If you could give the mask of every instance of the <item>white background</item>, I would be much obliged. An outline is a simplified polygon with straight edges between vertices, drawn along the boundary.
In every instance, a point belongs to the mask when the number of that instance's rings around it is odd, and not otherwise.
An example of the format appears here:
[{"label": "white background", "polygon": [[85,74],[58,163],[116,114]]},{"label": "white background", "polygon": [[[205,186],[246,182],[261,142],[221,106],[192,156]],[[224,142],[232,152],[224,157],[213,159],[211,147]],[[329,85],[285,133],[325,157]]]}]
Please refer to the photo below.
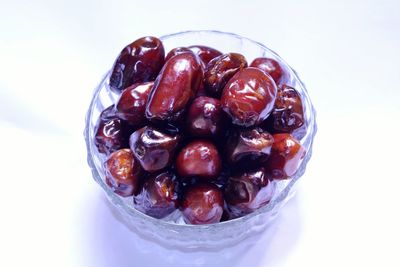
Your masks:
[{"label": "white background", "polygon": [[[400,1],[369,1],[219,1],[213,0],[185,1],[8,1],[0,0],[0,266],[95,266],[100,267],[163,266],[170,264],[176,267],[193,265],[206,266],[400,266],[400,209],[399,176],[400,156]],[[260,41],[279,53],[300,75],[305,82],[318,113],[318,130],[313,157],[304,176],[300,181],[298,193],[288,204],[275,222],[254,245],[242,246],[217,253],[185,253],[170,251],[137,237],[115,219],[108,208],[102,191],[92,178],[86,163],[86,153],[83,137],[84,117],[93,89],[123,46],[140,37],[147,35],[159,36],[180,30],[213,29],[232,32]]]}]

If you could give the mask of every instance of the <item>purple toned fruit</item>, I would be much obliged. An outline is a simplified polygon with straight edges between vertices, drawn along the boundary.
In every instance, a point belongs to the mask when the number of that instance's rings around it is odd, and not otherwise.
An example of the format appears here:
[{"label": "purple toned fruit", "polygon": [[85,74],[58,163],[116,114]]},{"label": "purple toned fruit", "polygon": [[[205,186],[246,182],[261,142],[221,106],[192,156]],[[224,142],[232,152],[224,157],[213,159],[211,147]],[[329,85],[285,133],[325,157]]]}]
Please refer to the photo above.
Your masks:
[{"label": "purple toned fruit", "polygon": [[164,58],[165,54],[162,42],[157,37],[144,37],[135,41],[124,48],[116,60],[112,69],[109,84],[112,89],[117,92],[121,92],[122,90],[135,83],[154,81],[162,67],[164,63]]},{"label": "purple toned fruit", "polygon": [[107,185],[112,188],[115,193],[119,195],[124,197],[131,196],[138,193],[140,181],[141,169],[139,162],[134,158],[131,149],[120,149],[120,150],[113,152],[107,159],[104,164],[106,180]]},{"label": "purple toned fruit", "polygon": [[200,85],[203,75],[201,66],[196,56],[192,52],[187,52],[173,57],[164,65],[151,91],[146,107],[146,118],[152,121],[177,121],[187,107],[188,103],[194,98]]},{"label": "purple toned fruit", "polygon": [[108,155],[117,150],[128,147],[129,127],[125,124],[127,123],[116,116],[114,104],[103,111],[100,116],[98,120],[97,124],[95,128],[95,144],[99,152]]},{"label": "purple toned fruit", "polygon": [[198,137],[220,137],[224,133],[227,126],[229,122],[228,118],[222,109],[221,102],[217,99],[204,96],[202,96],[195,99],[189,108],[186,117],[187,128],[188,132],[193,136]]},{"label": "purple toned fruit", "polygon": [[232,217],[239,217],[249,213],[269,203],[273,195],[275,187],[268,179],[265,173],[265,168],[259,168],[257,169],[240,173],[229,178],[226,184],[224,192],[225,201],[227,202]]},{"label": "purple toned fruit", "polygon": [[222,55],[223,54],[219,51],[213,48],[206,46],[198,45],[194,45],[188,47],[193,53],[199,57],[205,67],[212,59],[213,59],[217,57]]},{"label": "purple toned fruit", "polygon": [[224,202],[223,195],[219,188],[215,185],[211,184],[203,184],[202,183],[191,186],[185,191],[181,207],[182,213],[186,222],[190,224],[207,224],[216,223],[220,222],[223,212]]},{"label": "purple toned fruit", "polygon": [[162,218],[168,215],[174,211],[177,207],[178,195],[178,182],[175,175],[171,172],[163,172],[159,174],[154,174],[147,178],[144,183],[141,191],[138,195],[134,197],[134,204],[135,208],[144,213],[155,218]]},{"label": "purple toned fruit", "polygon": [[265,162],[269,157],[274,140],[273,136],[269,133],[258,127],[251,129],[244,129],[233,131],[230,135],[227,141],[226,149],[226,153],[227,161],[232,164],[245,161],[250,164],[256,162],[258,163]]},{"label": "purple toned fruit", "polygon": [[304,124],[304,115],[302,101],[300,96],[298,92],[293,88],[289,86],[285,85],[280,90],[279,88],[275,104],[274,109],[271,116],[272,118],[272,125],[273,129],[279,132],[288,132],[290,133],[299,128]]},{"label": "purple toned fruit", "polygon": [[224,88],[221,99],[223,109],[231,118],[233,124],[246,127],[257,125],[266,119],[273,110],[274,104],[276,98],[277,90],[275,83],[269,75],[258,69],[249,67],[238,72],[231,78]]},{"label": "purple toned fruit", "polygon": [[130,137],[129,143],[135,157],[140,163],[143,169],[149,172],[154,172],[165,168],[171,165],[172,161],[178,145],[179,139],[178,135],[172,135],[164,133],[156,129],[149,126],[146,126],[134,132]]},{"label": "purple toned fruit", "polygon": [[247,67],[247,62],[244,56],[240,54],[236,53],[227,53],[229,54],[224,54],[213,59],[208,63],[205,69],[204,78],[204,85],[209,94],[215,96],[220,96],[223,89],[227,82],[233,77],[235,73]]},{"label": "purple toned fruit", "polygon": [[183,148],[178,155],[176,161],[176,169],[179,175],[184,178],[197,177],[206,180],[213,179],[217,178],[221,171],[222,165],[220,156],[216,147],[210,141],[204,140],[197,140],[190,143]]},{"label": "purple toned fruit", "polygon": [[305,149],[294,137],[289,134],[274,134],[274,143],[271,150],[271,154],[266,165],[268,176],[272,179],[287,179],[292,177],[296,172],[301,162],[305,155]]},{"label": "purple toned fruit", "polygon": [[253,61],[250,65],[250,67],[254,67],[259,69],[270,75],[273,79],[277,85],[279,85],[285,82],[286,82],[288,74],[287,74],[285,70],[276,60],[270,58],[266,58],[260,57],[262,58],[257,58],[253,60]]},{"label": "purple toned fruit", "polygon": [[118,117],[119,117],[127,121],[130,125],[138,126],[142,124],[146,121],[145,112],[145,108],[148,97],[154,83],[155,82],[147,82],[143,83],[137,83],[126,88],[122,93],[117,102],[116,107]]}]

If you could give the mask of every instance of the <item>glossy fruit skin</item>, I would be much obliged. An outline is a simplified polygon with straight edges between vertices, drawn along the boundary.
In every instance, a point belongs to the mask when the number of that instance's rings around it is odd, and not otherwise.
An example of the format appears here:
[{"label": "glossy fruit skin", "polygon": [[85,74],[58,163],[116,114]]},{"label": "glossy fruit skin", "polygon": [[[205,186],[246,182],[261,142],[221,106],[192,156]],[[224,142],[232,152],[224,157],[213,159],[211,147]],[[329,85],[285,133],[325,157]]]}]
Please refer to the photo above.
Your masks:
[{"label": "glossy fruit skin", "polygon": [[172,135],[164,133],[150,126],[146,126],[134,132],[130,137],[129,143],[135,157],[140,163],[143,169],[148,172],[155,172],[163,169],[171,165],[174,155],[178,146],[179,140],[179,135]]},{"label": "glossy fruit skin", "polygon": [[195,99],[192,103],[188,110],[186,117],[186,121],[187,129],[188,133],[195,137],[215,138],[222,136],[229,122],[227,115],[222,111],[222,106],[219,100],[214,98],[204,96],[200,96]]},{"label": "glossy fruit skin", "polygon": [[195,96],[200,85],[203,75],[202,69],[200,63],[195,55],[192,53],[187,52],[173,57],[165,64],[156,80],[149,97],[146,107],[146,118],[152,121],[177,121],[185,110],[188,104]]},{"label": "glossy fruit skin", "polygon": [[207,46],[199,45],[195,45],[187,47],[189,48],[194,54],[198,56],[203,64],[203,66],[205,66],[213,59],[217,57],[222,55],[223,54],[219,51],[213,48]]},{"label": "glossy fruit skin", "polygon": [[147,178],[143,184],[142,190],[139,194],[134,197],[134,204],[135,208],[144,213],[155,218],[162,218],[170,214],[177,208],[178,204],[178,189],[179,185],[175,175],[171,171],[166,171],[158,174],[154,174]]},{"label": "glossy fruit skin", "polygon": [[217,178],[221,172],[222,166],[221,158],[217,149],[213,143],[207,140],[197,140],[190,143],[183,148],[179,153],[176,160],[176,168],[178,175],[184,178],[196,177],[205,180],[209,180]]},{"label": "glossy fruit skin", "polygon": [[126,121],[130,124],[134,126],[139,126],[146,121],[145,113],[145,109],[148,97],[153,86],[155,82],[146,82],[142,83],[137,83],[130,86],[125,89],[120,96],[117,102],[116,107],[117,112],[116,113],[118,117]]},{"label": "glossy fruit skin", "polygon": [[185,47],[177,47],[173,49],[167,54],[167,55],[165,59],[165,63],[166,62],[174,56],[184,53],[188,52],[192,52],[191,51],[189,48]]},{"label": "glossy fruit skin", "polygon": [[277,97],[275,103],[274,109],[272,113],[273,124],[272,126],[276,131],[283,132],[291,133],[296,129],[301,127],[304,123],[304,114],[302,102],[301,98],[298,92],[293,88],[289,86],[285,85],[280,89],[278,90]]},{"label": "glossy fruit skin", "polygon": [[227,53],[219,56],[211,60],[207,65],[205,69],[204,78],[204,85],[209,94],[213,96],[219,97],[224,87],[229,80],[233,77],[235,73],[247,67],[247,62],[244,56],[240,54],[236,53]]},{"label": "glossy fruit skin", "polygon": [[271,150],[271,154],[267,162],[266,167],[268,173],[269,179],[287,179],[292,177],[296,172],[301,162],[305,155],[306,151],[304,147],[291,135],[286,133],[280,134],[274,134],[274,143]]},{"label": "glossy fruit skin", "polygon": [[112,89],[117,92],[120,92],[127,87],[135,83],[152,81],[156,78],[164,63],[165,51],[162,42],[156,37],[147,36],[139,39],[130,44],[123,49],[115,62],[111,72],[109,84]]},{"label": "glossy fruit skin", "polygon": [[259,127],[249,129],[239,129],[231,133],[227,141],[226,150],[226,155],[227,161],[232,164],[246,161],[247,164],[256,163],[261,163],[266,161],[270,155],[274,139],[272,135]]},{"label": "glossy fruit skin", "polygon": [[248,127],[258,125],[267,118],[273,109],[277,93],[277,88],[271,76],[267,75],[262,71],[256,68],[249,67],[238,72],[231,78],[224,88],[221,99],[223,110],[232,118],[232,123],[241,126]]},{"label": "glossy fruit skin", "polygon": [[265,169],[262,167],[257,169],[240,173],[229,178],[224,189],[224,196],[229,208],[230,213],[232,217],[239,217],[252,212],[257,209],[267,204],[272,199],[275,187],[268,179],[265,173]]},{"label": "glossy fruit skin", "polygon": [[117,150],[128,147],[129,129],[126,122],[117,117],[114,105],[112,105],[104,110],[101,114],[96,125],[95,130],[95,144],[99,152],[108,155]]},{"label": "glossy fruit skin", "polygon": [[279,62],[271,58],[260,57],[253,60],[253,61],[250,65],[250,67],[254,67],[259,69],[269,74],[273,79],[277,85],[283,84],[287,79],[287,74],[284,68],[284,67],[281,66]]},{"label": "glossy fruit skin", "polygon": [[185,221],[190,224],[209,224],[216,223],[220,222],[223,212],[224,204],[223,195],[219,188],[215,185],[211,184],[200,183],[189,187],[185,191],[181,206],[182,213]]},{"label": "glossy fruit skin", "polygon": [[134,157],[132,151],[129,149],[120,149],[120,150],[113,152],[107,159],[104,164],[106,180],[107,185],[112,188],[115,193],[119,195],[124,197],[131,196],[138,193],[140,184],[141,169],[140,165]]}]

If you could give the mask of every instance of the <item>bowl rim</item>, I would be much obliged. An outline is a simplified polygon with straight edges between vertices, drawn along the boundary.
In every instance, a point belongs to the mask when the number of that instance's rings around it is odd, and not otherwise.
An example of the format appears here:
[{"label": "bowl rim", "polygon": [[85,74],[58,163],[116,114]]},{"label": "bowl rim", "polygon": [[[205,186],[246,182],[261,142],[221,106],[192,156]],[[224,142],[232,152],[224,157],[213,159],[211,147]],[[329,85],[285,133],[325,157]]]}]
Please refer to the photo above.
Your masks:
[{"label": "bowl rim", "polygon": [[99,84],[95,87],[93,96],[90,103],[88,110],[85,117],[85,124],[84,135],[87,151],[87,162],[91,170],[93,178],[106,192],[107,196],[113,195],[113,204],[122,207],[125,212],[132,216],[139,216],[151,223],[169,228],[174,231],[179,231],[183,229],[192,229],[198,231],[207,231],[211,229],[215,230],[219,228],[224,228],[243,223],[271,210],[284,199],[285,199],[293,186],[297,181],[305,172],[306,166],[312,155],[312,147],[315,135],[317,131],[316,118],[316,113],[304,84],[301,80],[298,75],[278,54],[261,43],[234,33],[212,30],[188,30],[165,35],[162,36],[158,39],[163,40],[180,35],[197,33],[204,34],[209,34],[224,35],[248,41],[271,53],[281,61],[286,64],[296,79],[300,84],[304,97],[303,101],[306,100],[306,106],[310,109],[309,113],[313,115],[308,126],[312,127],[311,132],[309,147],[304,158],[297,171],[285,187],[277,197],[264,206],[244,216],[226,221],[210,224],[201,225],[185,224],[179,224],[151,217],[135,209],[124,204],[121,197],[112,192],[103,180],[95,164],[92,153],[96,151],[94,143],[90,138],[90,121],[93,112],[93,108],[102,88],[102,85],[106,84],[106,80],[109,76],[109,71],[104,75]]}]

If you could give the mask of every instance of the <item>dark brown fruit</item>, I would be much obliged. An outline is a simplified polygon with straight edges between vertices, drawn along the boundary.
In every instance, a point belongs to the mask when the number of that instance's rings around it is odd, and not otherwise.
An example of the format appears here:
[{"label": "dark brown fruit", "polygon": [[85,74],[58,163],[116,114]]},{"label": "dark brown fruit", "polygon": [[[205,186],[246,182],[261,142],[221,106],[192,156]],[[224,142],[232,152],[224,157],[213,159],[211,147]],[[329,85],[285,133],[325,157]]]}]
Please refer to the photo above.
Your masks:
[{"label": "dark brown fruit", "polygon": [[243,129],[234,131],[230,135],[227,141],[226,152],[227,161],[232,164],[245,161],[249,164],[265,162],[269,157],[274,140],[273,136],[261,128],[257,127],[252,129]]},{"label": "dark brown fruit", "polygon": [[116,116],[114,104],[103,111],[100,116],[98,120],[97,124],[95,128],[95,144],[101,154],[102,153],[108,155],[117,150],[128,147],[129,127],[125,124],[127,123]]},{"label": "dark brown fruit", "polygon": [[223,212],[224,203],[223,196],[220,190],[216,185],[210,184],[196,184],[196,185],[189,187],[184,194],[184,195],[181,207],[182,213],[186,222],[192,224],[205,224],[218,223],[221,219]]},{"label": "dark brown fruit", "polygon": [[221,99],[223,109],[231,118],[233,123],[237,125],[246,127],[258,125],[268,117],[273,108],[277,92],[277,87],[271,77],[258,69],[249,67],[238,72],[231,78],[224,88]]},{"label": "dark brown fruit", "polygon": [[305,155],[305,148],[293,137],[289,134],[274,134],[274,143],[272,147],[271,154],[266,165],[267,172],[270,179],[285,179],[289,178],[295,174],[301,162]]},{"label": "dark brown fruit", "polygon": [[141,191],[138,195],[134,197],[134,204],[135,208],[144,213],[155,218],[162,218],[173,212],[177,208],[178,194],[178,182],[175,176],[172,172],[161,172],[163,173],[153,175],[147,178],[144,183]]},{"label": "dark brown fruit", "polygon": [[277,85],[279,85],[287,81],[287,76],[288,76],[283,66],[282,66],[275,60],[270,58],[266,58],[260,57],[262,58],[257,58],[253,60],[253,61],[250,65],[250,67],[254,67],[259,69],[265,72],[271,76]]},{"label": "dark brown fruit", "polygon": [[301,127],[304,123],[304,115],[302,101],[300,96],[298,92],[293,88],[289,86],[285,85],[280,90],[279,88],[275,104],[274,109],[272,113],[272,123],[273,129],[279,132],[286,132],[291,133],[296,129]]},{"label": "dark brown fruit", "polygon": [[199,57],[205,67],[212,59],[213,59],[223,54],[219,51],[213,48],[206,46],[198,45],[194,45],[188,47],[193,53]]},{"label": "dark brown fruit", "polygon": [[115,193],[124,197],[130,196],[138,193],[140,180],[141,170],[140,164],[138,162],[133,156],[131,149],[122,149],[112,153],[108,158],[104,164],[106,180],[107,185],[111,187]]},{"label": "dark brown fruit", "polygon": [[177,135],[172,135],[164,133],[149,126],[146,126],[134,132],[131,136],[129,141],[131,150],[136,158],[140,163],[143,169],[149,172],[154,172],[165,168],[171,165],[177,146],[178,146],[179,138]]},{"label": "dark brown fruit", "polygon": [[109,83],[111,88],[115,91],[119,92],[132,84],[141,82],[154,81],[162,67],[164,63],[164,58],[165,54],[162,42],[157,37],[144,37],[135,41],[123,49],[116,60],[112,69]]},{"label": "dark brown fruit", "polygon": [[171,58],[174,56],[184,53],[188,52],[192,52],[191,51],[189,48],[183,47],[179,47],[172,49],[167,55],[165,59],[165,63],[166,62]]},{"label": "dark brown fruit", "polygon": [[224,54],[213,59],[207,64],[204,75],[204,85],[209,94],[215,96],[219,97],[224,87],[229,80],[229,79],[233,77],[235,73],[247,67],[247,62],[244,56],[240,54],[236,53],[227,53],[229,54]]},{"label": "dark brown fruit", "polygon": [[221,161],[220,156],[217,149],[210,141],[204,140],[198,140],[190,143],[183,148],[178,155],[176,162],[176,169],[179,175],[184,178],[197,177],[206,180],[217,178],[221,171]]},{"label": "dark brown fruit", "polygon": [[229,178],[225,187],[224,194],[225,200],[229,206],[231,216],[236,217],[242,216],[251,212],[267,204],[272,198],[274,191],[274,186],[268,179],[265,173],[265,168],[257,168],[259,169],[240,173]]},{"label": "dark brown fruit", "polygon": [[227,115],[223,112],[221,103],[218,99],[202,96],[195,99],[189,108],[188,112],[186,116],[187,127],[188,133],[195,137],[213,137],[213,138],[222,136],[229,122]]},{"label": "dark brown fruit", "polygon": [[187,52],[173,57],[164,65],[151,91],[146,108],[146,116],[149,120],[158,121],[176,121],[185,110],[188,104],[195,96],[200,85],[203,75],[201,66],[196,56],[192,52]]},{"label": "dark brown fruit", "polygon": [[145,109],[148,97],[154,83],[155,82],[147,82],[143,83],[137,83],[126,88],[122,93],[116,105],[117,112],[117,116],[125,120],[129,123],[134,126],[138,126],[142,124],[146,121],[145,113]]}]

